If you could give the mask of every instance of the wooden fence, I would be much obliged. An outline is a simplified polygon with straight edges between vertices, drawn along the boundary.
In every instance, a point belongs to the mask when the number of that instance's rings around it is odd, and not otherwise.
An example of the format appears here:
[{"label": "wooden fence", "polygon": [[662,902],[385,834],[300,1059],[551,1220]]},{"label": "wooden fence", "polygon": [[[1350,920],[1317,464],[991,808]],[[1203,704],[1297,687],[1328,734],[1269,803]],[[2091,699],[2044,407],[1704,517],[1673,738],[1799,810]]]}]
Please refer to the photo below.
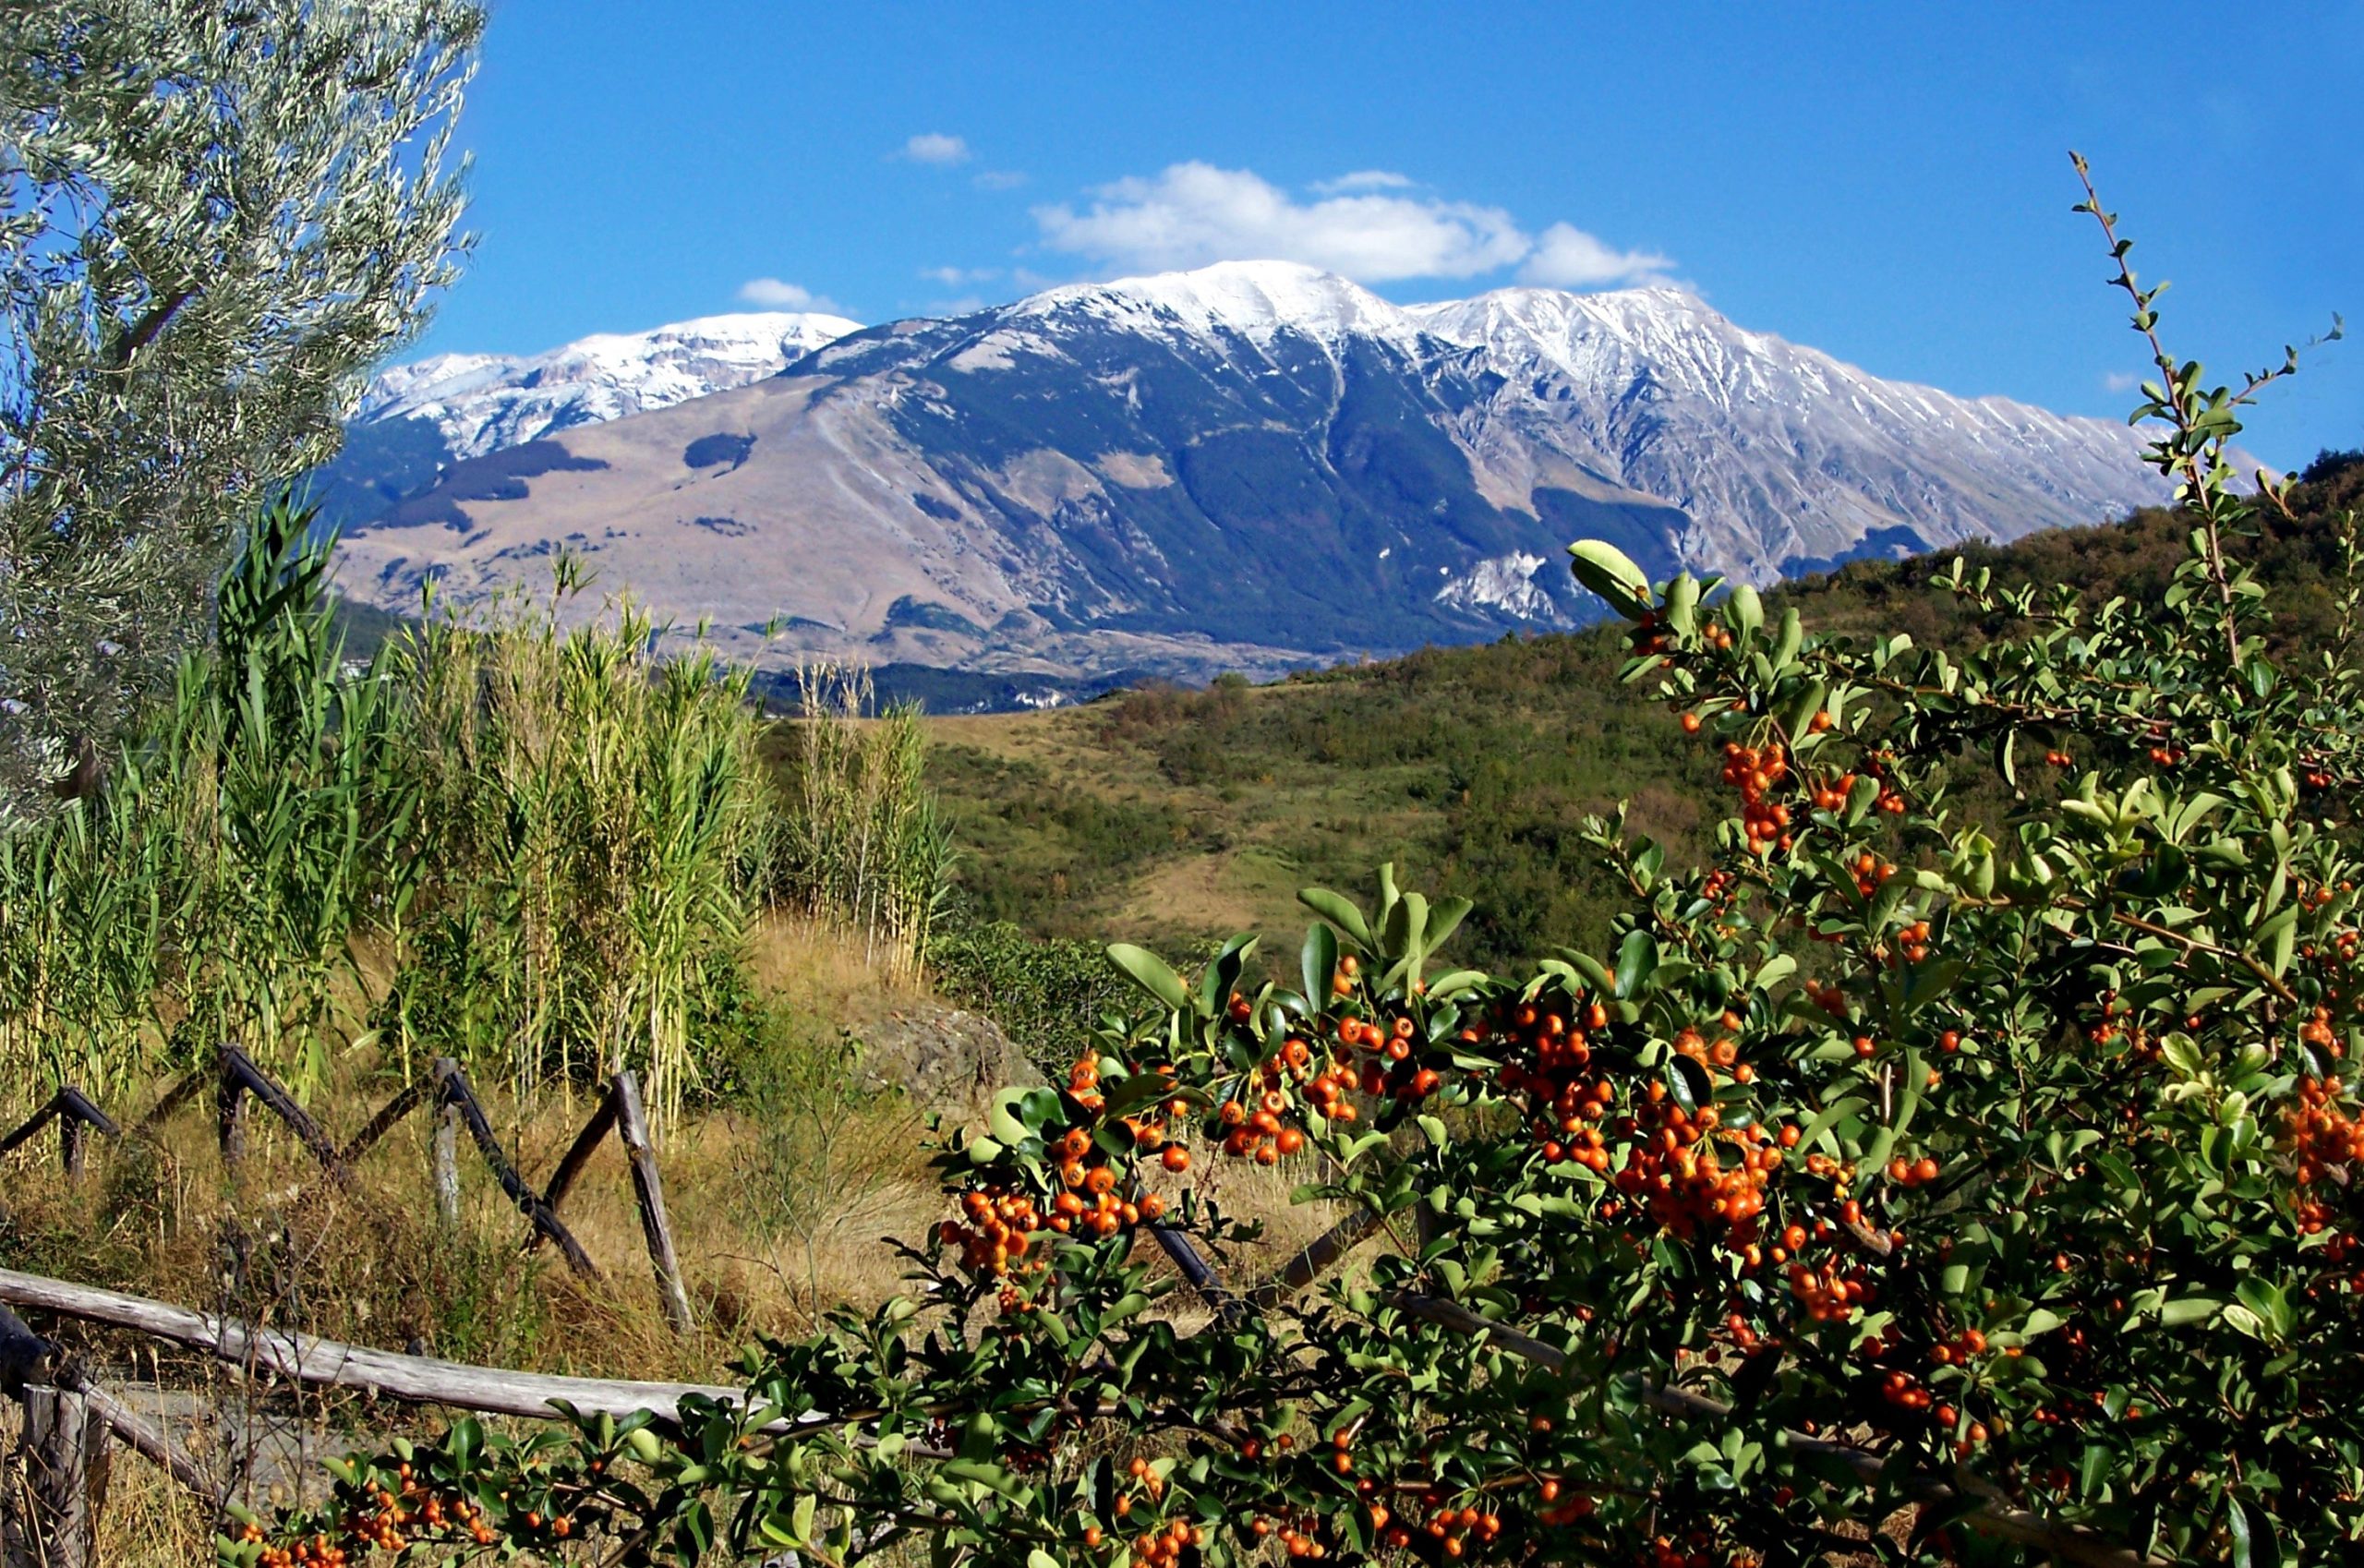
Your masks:
[{"label": "wooden fence", "polygon": [[[529,1226],[528,1249],[551,1242],[577,1275],[597,1280],[601,1272],[557,1212],[601,1142],[612,1133],[625,1150],[645,1239],[668,1322],[676,1333],[688,1333],[694,1326],[636,1077],[628,1069],[617,1072],[542,1191],[525,1181],[503,1150],[462,1067],[451,1058],[437,1058],[427,1074],[402,1090],[347,1142],[337,1145],[293,1096],[235,1044],[223,1044],[214,1062],[176,1082],[132,1130],[148,1135],[211,1087],[213,1092],[220,1151],[225,1166],[235,1166],[246,1155],[249,1105],[259,1104],[284,1124],[332,1181],[349,1187],[356,1162],[413,1112],[428,1107],[436,1119],[429,1159],[438,1211],[447,1224],[457,1223],[459,1203],[458,1143],[462,1129]],[[58,1128],[62,1168],[76,1180],[86,1172],[90,1136],[120,1139],[124,1130],[77,1088],[63,1086],[30,1119],[0,1139],[0,1156],[26,1144],[53,1123]]]},{"label": "wooden fence", "polygon": [[113,1445],[118,1442],[163,1467],[210,1508],[218,1511],[227,1499],[221,1482],[93,1375],[78,1357],[64,1353],[30,1329],[12,1309],[35,1310],[133,1333],[211,1356],[244,1371],[250,1380],[345,1388],[399,1402],[444,1405],[496,1416],[553,1419],[562,1400],[586,1415],[649,1412],[664,1424],[678,1421],[683,1400],[742,1401],[743,1391],[720,1385],[577,1378],[451,1363],[264,1328],[145,1298],[0,1268],[0,1392],[23,1405],[21,1494],[0,1498],[0,1558],[11,1568],[93,1568],[97,1524],[105,1500]]}]

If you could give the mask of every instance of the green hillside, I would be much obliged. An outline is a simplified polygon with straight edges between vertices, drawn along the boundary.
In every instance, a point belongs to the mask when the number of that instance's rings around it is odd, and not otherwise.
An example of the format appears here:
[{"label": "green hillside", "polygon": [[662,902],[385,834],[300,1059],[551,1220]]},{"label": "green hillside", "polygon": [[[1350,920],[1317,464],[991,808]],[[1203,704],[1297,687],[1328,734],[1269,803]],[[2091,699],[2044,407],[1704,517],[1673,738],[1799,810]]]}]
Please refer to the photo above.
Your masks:
[{"label": "green hillside", "polygon": [[[934,784],[956,820],[960,903],[968,919],[1007,920],[1036,935],[1176,944],[1243,928],[1296,935],[1305,922],[1293,893],[1306,884],[1361,884],[1376,862],[1396,861],[1411,885],[1477,899],[1460,959],[1505,965],[1557,944],[1588,945],[1604,934],[1610,899],[1576,835],[1581,817],[1629,799],[1636,826],[1694,850],[1714,826],[1714,767],[1665,711],[1615,681],[1623,654],[1619,633],[1605,627],[1334,669],[1260,687],[1225,681],[1206,691],[1137,690],[1069,710],[931,720]],[[2105,527],[2045,532],[2015,543],[1894,562],[1859,562],[1784,586],[1768,602],[1796,604],[1810,629],[1906,631],[1922,645],[1966,646],[1996,633],[1934,583],[1958,553],[2001,583],[2084,584],[2089,602],[2164,586],[2183,551],[2177,523],[2156,511]],[[2298,515],[2251,546],[2274,593],[2278,635],[2293,646],[2324,643],[2336,633],[2333,580],[2341,572],[2340,514],[2364,503],[2364,454],[2319,458],[2292,497]]]}]

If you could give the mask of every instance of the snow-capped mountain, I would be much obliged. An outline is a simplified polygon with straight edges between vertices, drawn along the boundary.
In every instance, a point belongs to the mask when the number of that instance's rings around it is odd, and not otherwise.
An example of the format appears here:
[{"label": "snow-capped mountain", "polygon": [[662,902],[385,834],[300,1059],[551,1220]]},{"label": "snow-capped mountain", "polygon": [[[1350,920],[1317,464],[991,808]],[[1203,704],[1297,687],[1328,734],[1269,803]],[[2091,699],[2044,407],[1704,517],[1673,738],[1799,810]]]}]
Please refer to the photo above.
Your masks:
[{"label": "snow-capped mountain", "polygon": [[[1684,563],[1761,581],[1842,560],[2106,519],[2161,494],[2123,426],[1879,380],[1815,351],[1737,327],[1691,294],[1663,287],[1587,296],[1524,288],[1406,308],[1309,267],[1258,261],[1052,291],[953,320],[911,320],[844,334],[760,380],[604,423],[550,427],[465,462],[370,516],[348,540],[343,575],[352,592],[400,607],[430,577],[462,599],[518,581],[561,547],[683,620],[707,616],[741,651],[1055,671],[1257,669],[1576,622],[1598,611],[1562,568],[1568,539],[1608,537],[1655,573]],[[430,423],[483,368],[462,363],[418,373],[380,406],[407,412],[360,431]],[[784,616],[789,632],[766,645],[756,629]]]},{"label": "snow-capped mountain", "polygon": [[448,465],[533,441],[552,431],[612,420],[735,388],[773,374],[818,347],[861,329],[852,320],[822,313],[756,312],[703,318],[634,333],[596,334],[534,356],[446,354],[387,368],[369,381],[348,429],[346,451],[317,481],[340,498],[329,508],[349,521],[421,487]]}]

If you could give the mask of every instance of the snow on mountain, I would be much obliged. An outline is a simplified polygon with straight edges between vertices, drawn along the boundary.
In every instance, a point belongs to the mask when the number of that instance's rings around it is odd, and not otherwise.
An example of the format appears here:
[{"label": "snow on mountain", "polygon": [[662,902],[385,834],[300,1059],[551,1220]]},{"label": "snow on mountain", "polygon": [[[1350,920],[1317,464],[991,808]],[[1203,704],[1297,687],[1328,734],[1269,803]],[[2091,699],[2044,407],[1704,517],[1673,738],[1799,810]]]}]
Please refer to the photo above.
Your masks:
[{"label": "snow on mountain", "polygon": [[2164,496],[2124,426],[1877,378],[1814,349],[1739,327],[1688,291],[1660,286],[1587,296],[1523,288],[1400,308],[1344,279],[1287,262],[1244,262],[1050,291],[954,320],[908,320],[861,331],[835,319],[740,317],[583,343],[529,360],[452,355],[387,373],[347,443],[371,477],[335,492],[348,532],[341,574],[353,593],[400,608],[429,580],[458,603],[541,573],[560,547],[686,622],[707,617],[730,651],[761,661],[817,655],[1083,679],[1151,669],[1192,678],[1577,623],[1599,611],[1557,565],[1570,538],[1610,538],[1656,576],[1683,565],[1761,582],[1854,559],[2103,521]]},{"label": "snow on mountain", "polygon": [[1016,320],[1089,319],[1119,331],[1190,334],[1219,347],[1227,334],[1264,346],[1285,332],[1327,344],[1355,336],[1409,346],[1419,333],[1415,320],[1400,308],[1342,277],[1299,263],[1272,261],[1222,262],[1198,270],[1055,288],[1019,301],[1008,313]]},{"label": "snow on mountain", "polygon": [[857,322],[826,314],[771,312],[713,316],[630,334],[597,334],[532,356],[448,354],[390,368],[369,382],[355,421],[358,425],[422,418],[437,426],[453,460],[477,457],[571,427],[603,422],[740,386],[777,372],[793,360],[860,329]]},{"label": "snow on mountain", "polygon": [[1506,380],[1503,391],[1463,419],[1470,440],[1537,447],[1622,486],[1664,499],[1693,519],[1683,559],[1762,580],[1845,556],[1867,538],[1900,530],[1924,548],[2114,514],[2157,491],[2136,460],[2141,441],[2121,423],[2064,416],[2002,398],[1965,399],[1928,387],[1877,378],[1819,351],[1737,326],[1687,290],[1652,287],[1582,296],[1544,289],[1510,289],[1406,311],[1422,327]]}]

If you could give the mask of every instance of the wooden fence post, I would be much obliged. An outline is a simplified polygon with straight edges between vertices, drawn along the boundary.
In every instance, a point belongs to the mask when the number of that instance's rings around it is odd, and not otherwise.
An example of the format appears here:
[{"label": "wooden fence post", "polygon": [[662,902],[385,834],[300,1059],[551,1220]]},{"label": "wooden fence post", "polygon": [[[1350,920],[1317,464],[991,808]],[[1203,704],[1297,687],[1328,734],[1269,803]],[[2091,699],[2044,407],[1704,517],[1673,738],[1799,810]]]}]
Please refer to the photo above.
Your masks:
[{"label": "wooden fence post", "polygon": [[217,1123],[222,1163],[226,1169],[234,1168],[243,1161],[246,1150],[246,1099],[244,1084],[226,1069],[226,1065],[217,1088]]},{"label": "wooden fence post", "polygon": [[677,1334],[688,1334],[694,1325],[682,1281],[674,1241],[666,1212],[657,1164],[648,1140],[646,1122],[635,1077],[629,1068],[618,1071],[612,1082],[618,1133],[626,1149],[645,1237],[656,1273],[666,1317]]},{"label": "wooden fence post", "polygon": [[24,1469],[24,1491],[9,1545],[13,1554],[23,1553],[28,1568],[95,1568],[96,1524],[105,1493],[111,1431],[79,1392],[44,1385],[27,1385],[23,1394],[25,1419],[20,1449]]},{"label": "wooden fence post", "polygon": [[456,1105],[448,1099],[438,1098],[431,1145],[432,1176],[438,1215],[445,1228],[456,1228],[460,1219],[460,1187],[457,1156],[460,1114]]}]

